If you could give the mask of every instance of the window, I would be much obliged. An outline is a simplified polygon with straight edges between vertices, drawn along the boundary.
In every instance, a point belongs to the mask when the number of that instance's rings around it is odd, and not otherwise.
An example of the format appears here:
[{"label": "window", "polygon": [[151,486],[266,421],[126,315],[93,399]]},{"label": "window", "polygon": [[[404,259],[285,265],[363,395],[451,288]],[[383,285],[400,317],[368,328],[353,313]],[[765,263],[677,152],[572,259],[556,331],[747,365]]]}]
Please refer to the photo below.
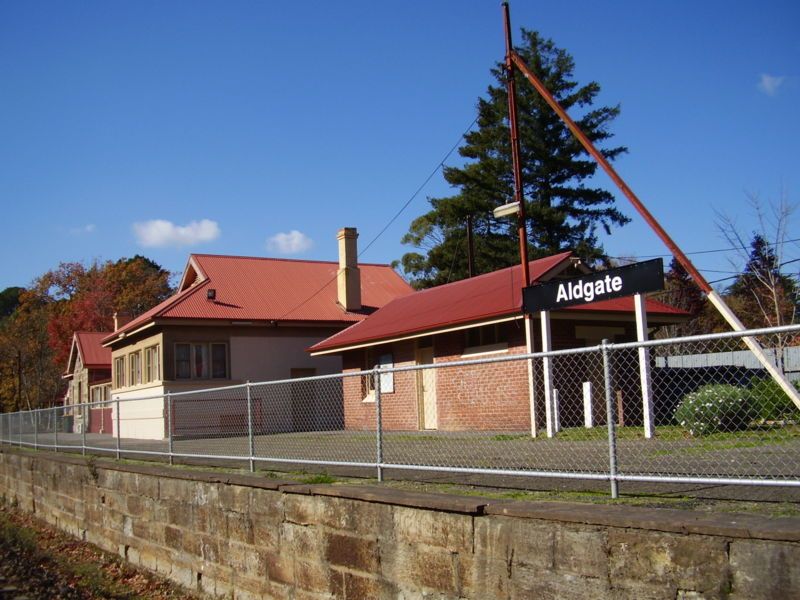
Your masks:
[{"label": "window", "polygon": [[217,343],[218,344],[211,344],[211,378],[223,378],[227,377],[227,350],[226,345]]},{"label": "window", "polygon": [[101,386],[96,386],[91,389],[91,401],[95,403],[102,402],[108,400],[109,396],[109,389],[108,385],[99,385]]},{"label": "window", "polygon": [[114,380],[116,389],[125,386],[125,357],[118,357],[114,359]]},{"label": "window", "polygon": [[227,343],[177,343],[175,347],[175,379],[223,379],[228,377],[227,364]]},{"label": "window", "polygon": [[145,349],[145,382],[152,382],[160,379],[159,345],[155,345]]},{"label": "window", "polygon": [[[363,369],[366,371],[371,370],[376,366],[388,369],[394,367],[392,353],[384,353],[375,358],[374,353],[370,350],[366,350],[364,354],[365,362]],[[374,379],[372,374],[365,374],[362,378],[362,389],[363,395],[366,401],[372,401],[374,398]],[[380,384],[381,394],[390,393],[394,393],[394,372],[389,372],[380,374]]]},{"label": "window", "polygon": [[129,354],[129,381],[128,385],[132,386],[140,384],[142,382],[141,375],[142,377],[141,368],[141,353],[137,351]]},{"label": "window", "polygon": [[508,328],[507,323],[497,323],[480,327],[476,327],[465,330],[465,354],[477,352],[484,352],[502,350],[508,349]]},{"label": "window", "polygon": [[191,378],[190,358],[191,344],[176,344],[175,349],[175,379],[187,379]]}]

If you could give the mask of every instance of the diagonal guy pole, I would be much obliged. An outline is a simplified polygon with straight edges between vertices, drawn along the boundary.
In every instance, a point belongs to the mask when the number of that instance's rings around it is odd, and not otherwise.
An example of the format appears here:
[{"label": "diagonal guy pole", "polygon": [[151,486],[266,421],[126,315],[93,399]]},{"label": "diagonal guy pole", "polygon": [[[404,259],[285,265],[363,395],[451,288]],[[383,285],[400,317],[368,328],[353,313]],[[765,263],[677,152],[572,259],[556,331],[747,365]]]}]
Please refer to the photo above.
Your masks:
[{"label": "diagonal guy pole", "polygon": [[[714,306],[731,326],[734,331],[746,331],[746,328],[731,309],[700,273],[625,182],[617,173],[606,159],[560,105],[545,86],[512,48],[509,52],[511,60],[547,103],[567,126],[589,154],[594,158],[647,223],[665,244],[673,255],[692,277]],[[800,395],[766,353],[755,338],[746,336],[742,339],[759,361],[800,411]],[[510,22],[508,1],[502,4],[506,23]]]}]

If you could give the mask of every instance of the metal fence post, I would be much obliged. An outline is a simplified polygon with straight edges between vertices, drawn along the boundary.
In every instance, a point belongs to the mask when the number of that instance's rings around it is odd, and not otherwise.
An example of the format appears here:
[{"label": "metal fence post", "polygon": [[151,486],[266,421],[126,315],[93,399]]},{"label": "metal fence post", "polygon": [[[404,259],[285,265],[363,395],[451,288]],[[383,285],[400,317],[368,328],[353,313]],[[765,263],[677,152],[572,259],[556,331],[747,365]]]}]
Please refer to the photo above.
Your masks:
[{"label": "metal fence post", "polygon": [[173,452],[174,448],[173,431],[173,418],[172,416],[173,412],[172,407],[171,392],[166,392],[167,418],[167,428],[168,442],[169,462],[170,466],[174,464],[174,459]]},{"label": "metal fence post", "polygon": [[605,393],[608,437],[609,451],[609,472],[612,498],[618,498],[617,463],[616,432],[616,420],[614,412],[614,406],[612,398],[612,388],[611,373],[608,344],[608,339],[602,340],[602,351],[604,375]]},{"label": "metal fence post", "polygon": [[380,366],[378,364],[373,370],[375,396],[376,418],[377,468],[377,475],[379,483],[383,481],[383,470],[382,466],[383,460],[382,418],[381,399],[381,385]]},{"label": "metal fence post", "polygon": [[89,417],[90,403],[86,403],[82,404],[81,425],[82,454],[82,455],[86,455],[86,437],[87,429],[89,425]]},{"label": "metal fence post", "polygon": [[250,472],[255,472],[255,467],[254,457],[255,451],[254,441],[253,422],[252,400],[251,391],[251,386],[249,381],[246,381],[246,388],[247,414],[248,438],[249,460],[249,468]]},{"label": "metal fence post", "polygon": [[116,399],[116,459],[119,460],[121,456],[120,448],[121,448],[120,414],[120,400],[118,396]]},{"label": "metal fence post", "polygon": [[[59,445],[58,440],[58,430],[59,426],[58,419],[58,410],[57,406],[52,408],[53,416],[54,442],[54,448],[55,452],[58,452]],[[21,421],[20,423],[20,446],[21,444]]]},{"label": "metal fence post", "polygon": [[39,412],[38,409],[34,411],[33,410],[34,418],[33,416],[34,422],[34,449],[38,449],[38,416]]}]

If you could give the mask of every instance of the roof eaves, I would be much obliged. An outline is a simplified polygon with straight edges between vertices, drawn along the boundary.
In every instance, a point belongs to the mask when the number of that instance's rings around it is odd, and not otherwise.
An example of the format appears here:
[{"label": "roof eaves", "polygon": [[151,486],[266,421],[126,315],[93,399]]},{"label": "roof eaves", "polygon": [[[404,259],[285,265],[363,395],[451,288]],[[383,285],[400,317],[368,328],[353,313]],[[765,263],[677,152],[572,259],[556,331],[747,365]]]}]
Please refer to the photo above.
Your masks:
[{"label": "roof eaves", "polygon": [[202,288],[211,279],[206,279],[203,283],[189,288],[176,294],[171,298],[164,301],[163,304],[159,310],[150,315],[140,323],[135,319],[107,337],[101,340],[101,345],[106,347],[135,331],[145,328],[139,325],[146,323],[151,323],[156,318],[160,316],[166,311],[172,308],[177,304],[182,302]]},{"label": "roof eaves", "polygon": [[[323,346],[321,350],[315,352],[314,348],[318,347],[326,341],[334,340],[338,336],[347,332],[350,328],[346,329],[307,349],[312,356],[345,351],[387,343],[391,343],[408,339],[451,332],[472,327],[519,319],[525,317],[522,313],[503,311],[498,311],[494,313],[489,313],[476,318],[463,319],[441,324],[434,327],[411,329],[394,336],[379,335],[360,339],[354,344],[343,344],[339,346]],[[356,323],[351,327],[355,327],[360,323]]]}]

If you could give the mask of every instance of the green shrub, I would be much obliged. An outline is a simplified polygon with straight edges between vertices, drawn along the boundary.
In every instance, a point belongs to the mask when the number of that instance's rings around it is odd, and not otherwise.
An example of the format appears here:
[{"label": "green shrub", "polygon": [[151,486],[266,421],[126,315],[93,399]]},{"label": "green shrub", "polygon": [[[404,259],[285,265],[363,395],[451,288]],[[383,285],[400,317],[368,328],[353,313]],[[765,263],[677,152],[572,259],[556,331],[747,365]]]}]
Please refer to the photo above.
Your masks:
[{"label": "green shrub", "polygon": [[702,387],[696,391],[688,394],[682,399],[675,413],[675,420],[693,436],[746,429],[755,416],[750,390],[740,387],[724,384],[710,384]]},{"label": "green shrub", "polygon": [[[768,421],[790,420],[795,421],[800,421],[800,411],[785,392],[781,388],[773,378],[751,380],[750,388],[754,409],[758,418]],[[800,391],[800,381],[793,382],[794,387]]]}]

